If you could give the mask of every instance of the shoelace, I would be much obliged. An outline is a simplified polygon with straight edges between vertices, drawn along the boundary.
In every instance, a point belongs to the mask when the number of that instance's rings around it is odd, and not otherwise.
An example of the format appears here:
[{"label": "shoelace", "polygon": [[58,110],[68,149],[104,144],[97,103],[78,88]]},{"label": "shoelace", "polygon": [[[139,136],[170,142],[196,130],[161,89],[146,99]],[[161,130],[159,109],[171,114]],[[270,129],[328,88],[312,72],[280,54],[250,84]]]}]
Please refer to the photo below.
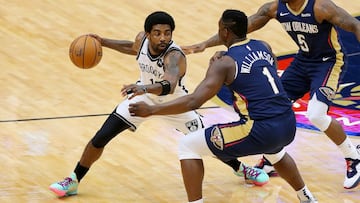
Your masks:
[{"label": "shoelace", "polygon": [[68,186],[73,180],[71,179],[73,178],[67,177],[62,181],[61,181],[57,183],[64,187]]},{"label": "shoelace", "polygon": [[260,175],[260,171],[253,168],[247,167],[245,167],[244,170],[245,178],[252,177],[256,179],[256,177]]}]

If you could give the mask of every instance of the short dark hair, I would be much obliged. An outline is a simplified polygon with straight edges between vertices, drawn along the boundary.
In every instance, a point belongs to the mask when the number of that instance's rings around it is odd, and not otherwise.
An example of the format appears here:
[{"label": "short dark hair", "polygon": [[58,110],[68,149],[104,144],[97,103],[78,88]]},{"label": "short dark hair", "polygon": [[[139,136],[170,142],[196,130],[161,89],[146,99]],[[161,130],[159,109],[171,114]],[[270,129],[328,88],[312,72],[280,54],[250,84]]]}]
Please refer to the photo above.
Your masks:
[{"label": "short dark hair", "polygon": [[237,10],[228,9],[223,12],[221,20],[225,27],[226,27],[231,30],[234,34],[241,38],[242,38],[246,37],[248,24],[248,20],[246,15],[244,12]]},{"label": "short dark hair", "polygon": [[166,24],[170,26],[172,32],[175,28],[175,23],[173,18],[167,13],[163,11],[157,11],[152,13],[146,18],[144,26],[145,32],[151,32],[151,30],[154,25],[161,24]]}]

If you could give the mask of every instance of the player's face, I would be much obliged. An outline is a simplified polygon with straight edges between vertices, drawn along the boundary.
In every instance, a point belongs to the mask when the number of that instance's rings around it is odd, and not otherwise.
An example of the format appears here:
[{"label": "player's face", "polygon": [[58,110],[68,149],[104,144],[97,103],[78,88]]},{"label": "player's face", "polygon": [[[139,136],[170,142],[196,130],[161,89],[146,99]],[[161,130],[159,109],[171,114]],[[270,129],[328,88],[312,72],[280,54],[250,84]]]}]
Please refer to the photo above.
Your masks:
[{"label": "player's face", "polygon": [[150,51],[153,52],[154,55],[159,54],[166,49],[172,39],[172,33],[170,25],[164,24],[158,24],[153,26],[151,31],[152,32],[148,33],[148,38],[150,42]]},{"label": "player's face", "polygon": [[223,23],[221,19],[220,19],[218,23],[218,34],[220,40],[222,40],[220,41],[224,43],[226,38],[227,30],[227,29]]}]

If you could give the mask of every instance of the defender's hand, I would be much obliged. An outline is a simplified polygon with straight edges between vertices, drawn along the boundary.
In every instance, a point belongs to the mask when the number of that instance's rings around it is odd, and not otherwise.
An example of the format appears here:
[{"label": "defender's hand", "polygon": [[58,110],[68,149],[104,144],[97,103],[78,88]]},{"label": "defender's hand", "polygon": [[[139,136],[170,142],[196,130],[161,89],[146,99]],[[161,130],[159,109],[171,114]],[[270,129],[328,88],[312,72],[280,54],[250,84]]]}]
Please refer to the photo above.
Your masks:
[{"label": "defender's hand", "polygon": [[131,116],[133,116],[146,117],[151,116],[151,106],[150,106],[144,102],[139,102],[135,103],[129,104],[129,109],[128,107]]},{"label": "defender's hand", "polygon": [[225,55],[226,51],[216,51],[212,57],[210,58],[209,65],[210,65],[215,61],[219,59],[223,56]]},{"label": "defender's hand", "polygon": [[200,44],[196,44],[188,46],[181,46],[181,48],[186,55],[190,54],[203,52],[206,48],[206,45],[203,43],[198,43]]}]

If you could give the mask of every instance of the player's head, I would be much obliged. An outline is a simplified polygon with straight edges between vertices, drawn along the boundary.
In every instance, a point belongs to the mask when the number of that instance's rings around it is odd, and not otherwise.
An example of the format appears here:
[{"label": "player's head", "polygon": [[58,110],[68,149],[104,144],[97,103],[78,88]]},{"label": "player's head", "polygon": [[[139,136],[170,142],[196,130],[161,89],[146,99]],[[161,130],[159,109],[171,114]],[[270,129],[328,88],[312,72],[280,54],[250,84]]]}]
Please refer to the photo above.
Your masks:
[{"label": "player's head", "polygon": [[157,11],[152,13],[146,18],[144,26],[145,31],[148,39],[149,39],[150,43],[150,50],[156,53],[151,53],[153,54],[158,54],[162,52],[168,45],[171,41],[172,37],[172,32],[173,32],[175,28],[175,24],[174,20],[168,13],[161,11]]},{"label": "player's head", "polygon": [[152,13],[146,18],[144,26],[145,33],[146,32],[148,33],[151,32],[153,26],[158,24],[162,24],[169,25],[171,29],[171,31],[174,31],[175,27],[175,23],[173,18],[167,13],[162,11],[157,11]]},{"label": "player's head", "polygon": [[220,33],[222,31],[232,32],[234,35],[241,39],[247,38],[246,37],[248,24],[248,20],[246,15],[244,12],[237,10],[228,9],[223,12],[223,13],[221,18],[219,22],[219,35],[220,37],[220,34],[224,34],[227,35],[227,33]]}]

